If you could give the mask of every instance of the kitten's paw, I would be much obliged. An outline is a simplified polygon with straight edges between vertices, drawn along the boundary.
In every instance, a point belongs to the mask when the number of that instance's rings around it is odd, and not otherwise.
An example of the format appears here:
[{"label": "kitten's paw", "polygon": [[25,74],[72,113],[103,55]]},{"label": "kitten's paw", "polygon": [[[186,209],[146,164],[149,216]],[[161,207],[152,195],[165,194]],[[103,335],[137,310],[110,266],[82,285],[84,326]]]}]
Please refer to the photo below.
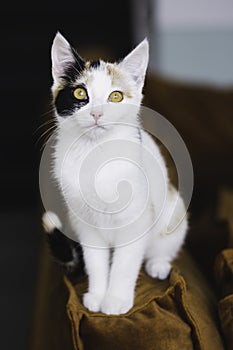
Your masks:
[{"label": "kitten's paw", "polygon": [[102,299],[103,301],[103,296],[87,292],[87,293],[84,294],[83,299],[83,303],[86,308],[90,311],[92,312],[96,312],[100,311],[101,305]]},{"label": "kitten's paw", "polygon": [[133,306],[134,297],[130,298],[122,299],[112,295],[106,295],[102,303],[101,307],[101,311],[106,314],[109,315],[117,315],[124,314],[130,310]]},{"label": "kitten's paw", "polygon": [[151,259],[146,262],[145,268],[148,275],[154,278],[159,278],[157,279],[163,280],[167,278],[169,274],[171,269],[171,265],[169,262],[161,260]]}]

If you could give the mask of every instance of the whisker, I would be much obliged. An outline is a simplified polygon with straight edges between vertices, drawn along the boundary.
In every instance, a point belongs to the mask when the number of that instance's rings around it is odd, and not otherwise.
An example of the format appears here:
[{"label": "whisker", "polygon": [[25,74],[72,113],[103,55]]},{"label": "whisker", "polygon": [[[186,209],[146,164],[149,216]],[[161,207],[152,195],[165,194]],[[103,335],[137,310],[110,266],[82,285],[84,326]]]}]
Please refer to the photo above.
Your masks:
[{"label": "whisker", "polygon": [[[42,145],[40,149],[40,152],[43,150],[47,143],[47,142],[51,135],[47,135],[47,137],[45,141]],[[56,130],[55,128],[54,135],[56,135],[58,131],[58,127]]]},{"label": "whisker", "polygon": [[55,107],[53,105],[50,109],[43,113],[39,116],[40,118],[46,116],[55,111]]},{"label": "whisker", "polygon": [[[42,133],[36,142],[36,146],[37,146],[39,142],[44,136],[53,131],[57,129],[57,125],[52,125],[51,127],[47,129],[44,133]],[[51,133],[49,136],[50,138]]]},{"label": "whisker", "polygon": [[34,136],[40,129],[53,123],[55,123],[55,120],[53,119],[46,121],[36,128],[36,129],[33,133]]},{"label": "whisker", "polygon": [[78,61],[75,62],[79,65],[80,70],[77,69],[77,66],[76,68],[74,63],[71,63],[72,68],[79,74],[80,74],[81,70],[80,72],[81,68],[81,67]]},{"label": "whisker", "polygon": [[35,133],[40,129],[44,127],[51,125],[49,124],[53,124],[57,123],[56,119],[54,118],[52,118],[44,122],[40,125],[39,125],[35,131],[33,132]]}]

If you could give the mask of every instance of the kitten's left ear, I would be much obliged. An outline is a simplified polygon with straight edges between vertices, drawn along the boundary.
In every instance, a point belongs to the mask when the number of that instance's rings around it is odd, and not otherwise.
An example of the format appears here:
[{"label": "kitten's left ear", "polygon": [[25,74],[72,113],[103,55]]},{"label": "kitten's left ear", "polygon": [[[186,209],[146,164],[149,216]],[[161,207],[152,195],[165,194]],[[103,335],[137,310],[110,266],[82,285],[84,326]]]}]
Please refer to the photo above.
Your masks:
[{"label": "kitten's left ear", "polygon": [[119,65],[131,74],[136,82],[139,88],[142,89],[144,82],[146,71],[148,65],[149,55],[149,47],[148,40],[144,39],[136,48],[127,55]]}]

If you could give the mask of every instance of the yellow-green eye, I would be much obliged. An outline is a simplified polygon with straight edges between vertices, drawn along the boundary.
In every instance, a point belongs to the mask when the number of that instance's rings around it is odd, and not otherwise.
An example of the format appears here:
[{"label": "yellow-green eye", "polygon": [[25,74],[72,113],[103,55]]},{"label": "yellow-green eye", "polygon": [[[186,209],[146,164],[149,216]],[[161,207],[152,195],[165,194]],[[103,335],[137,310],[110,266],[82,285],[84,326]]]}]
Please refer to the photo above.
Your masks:
[{"label": "yellow-green eye", "polygon": [[123,99],[123,93],[119,91],[113,91],[109,96],[109,100],[112,102],[121,102]]},{"label": "yellow-green eye", "polygon": [[86,99],[87,95],[87,93],[85,89],[81,87],[79,87],[75,89],[73,93],[75,98],[81,100],[82,100]]}]

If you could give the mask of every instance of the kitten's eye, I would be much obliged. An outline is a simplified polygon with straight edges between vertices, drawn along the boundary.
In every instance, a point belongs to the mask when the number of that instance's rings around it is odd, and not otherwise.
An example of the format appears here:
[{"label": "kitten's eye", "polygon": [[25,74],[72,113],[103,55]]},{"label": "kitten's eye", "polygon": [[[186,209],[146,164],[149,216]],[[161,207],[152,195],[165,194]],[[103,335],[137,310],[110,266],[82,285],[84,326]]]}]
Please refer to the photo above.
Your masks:
[{"label": "kitten's eye", "polygon": [[87,95],[87,93],[85,89],[81,87],[79,87],[75,89],[73,93],[75,98],[81,100],[82,100],[86,99]]},{"label": "kitten's eye", "polygon": [[123,99],[123,93],[119,91],[113,91],[109,96],[109,100],[112,102],[121,102]]}]

